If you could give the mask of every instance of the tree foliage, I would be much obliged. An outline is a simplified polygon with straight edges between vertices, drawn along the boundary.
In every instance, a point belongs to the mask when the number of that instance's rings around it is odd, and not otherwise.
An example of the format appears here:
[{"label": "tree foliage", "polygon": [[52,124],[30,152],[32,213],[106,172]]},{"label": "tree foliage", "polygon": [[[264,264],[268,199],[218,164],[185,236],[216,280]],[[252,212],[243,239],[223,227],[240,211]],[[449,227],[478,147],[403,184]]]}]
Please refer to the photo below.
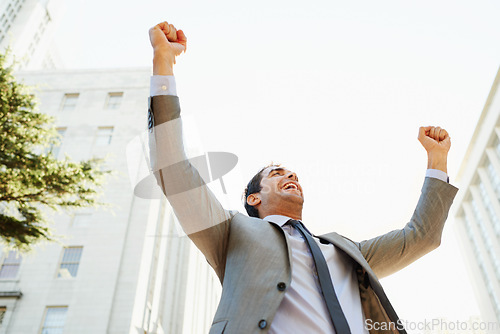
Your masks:
[{"label": "tree foliage", "polygon": [[50,150],[59,144],[60,138],[56,130],[54,118],[37,111],[35,100],[28,87],[16,81],[12,73],[12,67],[6,65],[7,54],[0,54],[0,237],[11,247],[27,250],[35,243],[44,240],[56,240],[51,231],[50,222],[46,216],[47,209],[56,210],[63,208],[78,208],[102,205],[98,200],[100,189],[109,171],[103,170],[103,159],[92,159],[80,162],[71,161],[68,157],[59,161]]}]

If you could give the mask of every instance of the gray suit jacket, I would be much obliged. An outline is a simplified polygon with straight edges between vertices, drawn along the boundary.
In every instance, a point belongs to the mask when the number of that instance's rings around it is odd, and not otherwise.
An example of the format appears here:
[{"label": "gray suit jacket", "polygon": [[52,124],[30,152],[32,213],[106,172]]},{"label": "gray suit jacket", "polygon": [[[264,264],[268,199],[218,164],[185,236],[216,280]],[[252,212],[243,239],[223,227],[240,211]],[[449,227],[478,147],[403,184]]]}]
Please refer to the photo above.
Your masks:
[{"label": "gray suit jacket", "polygon": [[[182,145],[179,100],[174,96],[159,96],[150,98],[149,111],[151,133],[150,144],[154,171],[159,184],[167,196],[181,224],[190,238],[203,253],[221,281],[223,288],[221,300],[209,333],[266,333],[286,292],[282,283],[287,287],[291,284],[291,252],[287,234],[277,224],[223,209],[215,197],[205,185],[203,180],[185,157]],[[362,307],[367,320],[374,324],[390,326],[388,330],[370,330],[371,333],[405,333],[378,280],[399,270],[439,246],[443,227],[454,197],[458,189],[438,179],[426,178],[418,204],[410,221],[402,228],[369,240],[355,242],[335,233],[318,236],[324,242],[331,243],[341,250],[353,261],[358,280]],[[172,126],[162,130],[157,130],[168,122]]]}]

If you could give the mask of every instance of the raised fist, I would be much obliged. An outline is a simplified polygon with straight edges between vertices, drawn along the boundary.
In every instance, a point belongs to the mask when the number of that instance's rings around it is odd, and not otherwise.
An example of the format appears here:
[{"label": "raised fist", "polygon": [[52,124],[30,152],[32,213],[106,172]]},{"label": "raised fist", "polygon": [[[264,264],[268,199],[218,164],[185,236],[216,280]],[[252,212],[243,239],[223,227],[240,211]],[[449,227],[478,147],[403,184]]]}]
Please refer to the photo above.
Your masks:
[{"label": "raised fist", "polygon": [[171,24],[165,21],[158,24],[153,27],[149,31],[149,33],[151,44],[155,52],[160,52],[169,54],[174,57],[186,51],[187,45],[187,39],[182,30],[178,30]]},{"label": "raised fist", "polygon": [[419,140],[428,153],[434,153],[447,154],[451,146],[451,142],[450,137],[447,131],[439,127],[428,126],[426,127],[420,127],[419,130],[418,140]]}]

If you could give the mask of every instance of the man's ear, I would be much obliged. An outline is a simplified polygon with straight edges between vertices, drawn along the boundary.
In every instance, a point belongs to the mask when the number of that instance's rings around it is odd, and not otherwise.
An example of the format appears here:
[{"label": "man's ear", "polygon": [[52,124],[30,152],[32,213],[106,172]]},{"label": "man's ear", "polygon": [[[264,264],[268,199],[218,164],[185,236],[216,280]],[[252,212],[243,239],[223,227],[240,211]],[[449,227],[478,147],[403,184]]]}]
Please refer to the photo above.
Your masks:
[{"label": "man's ear", "polygon": [[255,194],[250,194],[247,198],[247,204],[249,204],[251,206],[256,206],[260,204],[261,203],[260,194],[258,193],[253,193]]}]

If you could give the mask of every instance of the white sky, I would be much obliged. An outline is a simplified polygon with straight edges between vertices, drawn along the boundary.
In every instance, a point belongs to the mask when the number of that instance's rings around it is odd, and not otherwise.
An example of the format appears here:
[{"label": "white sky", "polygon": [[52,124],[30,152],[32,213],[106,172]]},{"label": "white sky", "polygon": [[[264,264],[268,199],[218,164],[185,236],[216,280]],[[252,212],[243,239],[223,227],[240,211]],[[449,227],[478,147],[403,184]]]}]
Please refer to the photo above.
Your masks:
[{"label": "white sky", "polygon": [[[281,163],[298,173],[306,198],[304,213],[305,223],[317,234],[334,230],[355,240],[362,240],[404,225],[410,217],[418,198],[426,167],[426,155],[416,138],[419,125],[440,125],[448,130],[452,138],[448,172],[453,184],[464,154],[500,63],[500,4],[496,1],[317,1],[250,1],[243,4],[238,1],[119,1],[76,0],[69,2],[57,37],[59,49],[68,68],[150,67],[152,57],[147,29],[164,19],[183,29],[188,38],[188,52],[178,58],[175,72],[183,113],[192,115],[196,120],[205,151],[230,151],[239,157],[239,164],[227,183],[233,208],[243,210],[238,200],[246,183],[260,167],[272,161]],[[382,282],[400,317],[407,320],[442,317],[457,320],[478,312],[455,238],[452,217],[446,224],[441,247],[415,264]]]}]

